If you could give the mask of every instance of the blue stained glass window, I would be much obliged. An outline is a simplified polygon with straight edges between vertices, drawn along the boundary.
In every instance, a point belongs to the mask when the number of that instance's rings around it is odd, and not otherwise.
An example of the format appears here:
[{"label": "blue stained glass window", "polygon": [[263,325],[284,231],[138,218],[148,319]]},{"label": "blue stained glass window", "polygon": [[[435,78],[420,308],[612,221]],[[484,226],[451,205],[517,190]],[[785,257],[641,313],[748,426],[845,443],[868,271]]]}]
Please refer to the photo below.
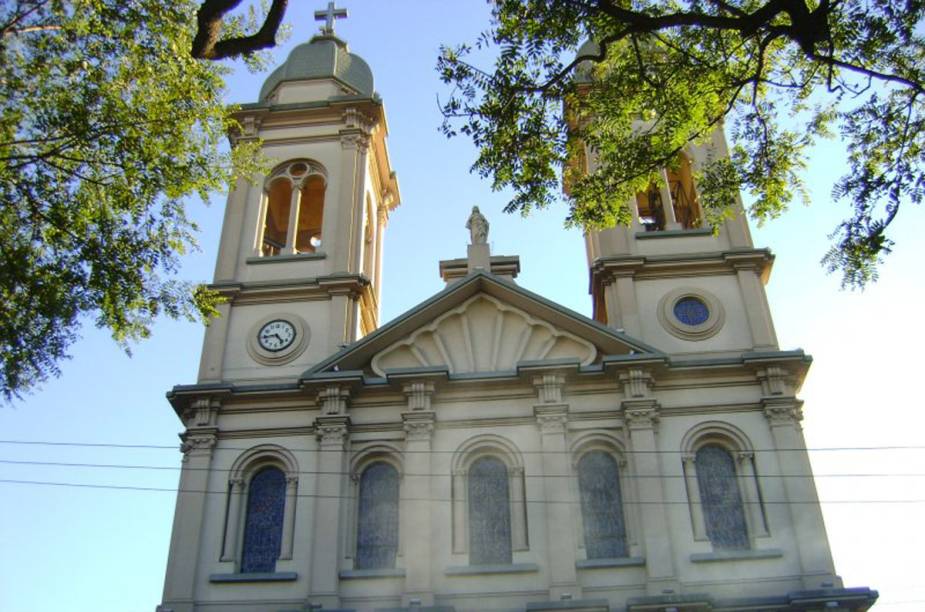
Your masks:
[{"label": "blue stained glass window", "polygon": [[365,469],[360,477],[359,492],[357,541],[355,569],[394,568],[398,545],[399,523],[399,478],[397,470],[386,462],[375,462]]},{"label": "blue stained glass window", "polygon": [[589,559],[625,557],[627,553],[625,527],[617,462],[608,453],[601,451],[593,451],[583,455],[578,465],[579,483],[586,552]]},{"label": "blue stained glass window", "polygon": [[494,457],[482,457],[474,462],[468,471],[469,540],[471,565],[499,564],[512,564],[512,549],[508,473],[507,466],[500,460]]},{"label": "blue stained glass window", "polygon": [[727,450],[717,445],[707,445],[697,450],[695,460],[697,476],[707,535],[716,549],[746,549],[750,548],[746,521],[733,458]]},{"label": "blue stained glass window", "polygon": [[240,571],[244,573],[275,572],[275,565],[280,553],[286,490],[286,479],[282,471],[274,467],[267,467],[256,473],[249,483],[247,507],[243,543],[243,551]]},{"label": "blue stained glass window", "polygon": [[709,317],[709,310],[706,304],[701,300],[695,297],[690,296],[682,298],[675,303],[673,310],[675,317],[684,324],[694,326],[705,323]]}]

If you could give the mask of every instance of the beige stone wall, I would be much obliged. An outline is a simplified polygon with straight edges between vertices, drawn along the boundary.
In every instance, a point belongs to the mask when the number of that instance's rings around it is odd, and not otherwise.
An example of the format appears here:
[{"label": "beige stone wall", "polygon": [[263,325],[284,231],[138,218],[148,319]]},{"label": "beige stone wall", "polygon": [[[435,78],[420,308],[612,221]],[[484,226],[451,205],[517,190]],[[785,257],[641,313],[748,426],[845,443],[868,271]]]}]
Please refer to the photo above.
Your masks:
[{"label": "beige stone wall", "polygon": [[[646,449],[645,424],[627,412],[626,396],[614,376],[601,375],[565,384],[563,403],[552,406],[564,414],[564,430],[556,433],[556,422],[544,427],[536,412],[543,407],[529,381],[513,379],[491,383],[466,382],[440,384],[431,397],[435,428],[428,441],[433,453],[406,453],[415,442],[403,429],[403,413],[409,412],[405,396],[394,389],[354,393],[348,412],[351,421],[342,458],[343,473],[319,475],[325,454],[313,427],[320,410],[313,396],[301,394],[225,402],[217,412],[218,441],[212,455],[198,549],[189,548],[198,538],[180,536],[180,549],[171,554],[197,558],[194,597],[197,610],[265,610],[270,601],[281,610],[308,600],[363,610],[408,604],[408,584],[421,584],[417,572],[426,571],[425,588],[414,593],[426,603],[456,606],[457,611],[516,608],[569,593],[575,598],[605,598],[618,610],[628,597],[658,594],[669,588],[677,593],[708,592],[715,597],[769,596],[834,582],[824,530],[809,539],[797,535],[793,519],[792,494],[774,474],[789,473],[774,451],[776,441],[761,401],[762,392],[753,375],[741,370],[737,375],[699,379],[672,375],[656,380],[651,396],[657,420],[651,432],[654,448]],[[525,572],[453,575],[453,569],[469,566],[467,552],[454,551],[453,469],[459,451],[479,440],[503,440],[522,461],[528,547],[514,552],[514,565],[535,565]],[[238,557],[221,561],[229,511],[228,476],[250,449],[272,445],[285,448],[297,464],[298,479],[291,558],[277,562],[277,572],[296,572],[297,580],[279,583],[218,584],[209,581],[210,575],[234,573]],[[768,532],[752,527],[754,559],[693,562],[690,555],[712,553],[709,541],[696,539],[683,466],[685,437],[706,422],[745,437],[753,456],[768,526]],[[410,500],[402,503],[401,549],[396,566],[405,570],[405,576],[337,579],[337,572],[352,569],[355,505],[350,465],[370,449],[390,453],[403,471],[401,495],[409,497],[412,476],[425,465],[424,489],[430,501]],[[575,569],[585,556],[574,472],[566,479],[549,473],[560,459],[568,471],[584,444],[611,440],[623,456],[624,508],[632,557],[643,558],[636,566]],[[658,477],[653,481],[663,500],[665,529],[655,534],[646,532],[653,505],[634,505],[646,499],[643,463],[654,459]],[[321,478],[337,480],[344,499],[325,504],[315,497],[322,488]],[[332,528],[331,547],[318,551],[319,535]],[[825,550],[814,566],[806,566],[807,550]],[[819,514],[818,506],[800,504],[799,512]],[[559,436],[564,452],[554,452],[548,444]],[[327,580],[333,591],[320,591],[316,585]],[[667,569],[667,574],[653,575],[654,565]]]}]

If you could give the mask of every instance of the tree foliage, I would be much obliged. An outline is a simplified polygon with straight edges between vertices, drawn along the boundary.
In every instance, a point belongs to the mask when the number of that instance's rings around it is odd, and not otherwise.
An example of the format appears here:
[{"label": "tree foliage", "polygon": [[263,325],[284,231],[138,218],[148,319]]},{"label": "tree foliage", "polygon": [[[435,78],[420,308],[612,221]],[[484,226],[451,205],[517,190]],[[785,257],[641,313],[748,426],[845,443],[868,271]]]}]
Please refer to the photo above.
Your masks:
[{"label": "tree foliage", "polygon": [[222,99],[224,67],[191,58],[189,51],[196,27],[196,3],[189,0],[135,0],[125,3],[114,0],[15,0],[0,4],[0,311],[0,394],[10,400],[55,373],[77,335],[82,318],[90,318],[122,344],[148,336],[154,317],[208,317],[217,298],[205,289],[175,279],[179,256],[195,246],[195,228],[184,208],[184,197],[222,189],[237,176],[248,176],[255,168],[255,147],[242,145],[229,152],[223,143],[231,123]]},{"label": "tree foliage", "polygon": [[[493,181],[495,189],[513,188],[508,213],[546,206],[558,197],[560,172],[569,184],[570,223],[593,228],[629,222],[628,202],[635,192],[645,189],[660,168],[672,164],[685,145],[702,142],[727,118],[734,146],[729,158],[712,158],[701,170],[698,187],[707,219],[714,224],[727,215],[739,191],[753,195],[751,213],[761,221],[777,217],[794,198],[806,198],[802,174],[808,149],[818,138],[837,135],[847,146],[848,172],[833,186],[832,198],[849,203],[852,212],[832,233],[833,245],[822,261],[830,270],[842,272],[843,286],[862,287],[877,276],[877,266],[894,245],[886,233],[903,203],[920,203],[925,192],[925,6],[921,0],[868,2],[864,0],[500,0],[494,4],[492,28],[472,44],[444,48],[437,66],[443,80],[455,88],[443,107],[445,133],[469,135],[480,150],[473,168]],[[577,171],[580,142],[595,150],[599,162],[590,174]],[[480,69],[473,57],[497,50],[493,71]]]}]

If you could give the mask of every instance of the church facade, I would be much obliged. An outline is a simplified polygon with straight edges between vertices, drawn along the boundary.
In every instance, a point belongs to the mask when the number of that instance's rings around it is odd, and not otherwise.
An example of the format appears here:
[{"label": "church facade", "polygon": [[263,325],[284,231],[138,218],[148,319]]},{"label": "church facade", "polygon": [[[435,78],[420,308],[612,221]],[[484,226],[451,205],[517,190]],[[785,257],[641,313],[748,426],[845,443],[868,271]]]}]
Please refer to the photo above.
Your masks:
[{"label": "church facade", "polygon": [[754,248],[744,216],[725,221],[717,233],[700,226],[691,169],[709,154],[725,154],[723,137],[685,152],[679,170],[666,171],[661,184],[637,198],[634,225],[588,234],[587,247],[594,317],[583,317],[515,284],[520,260],[488,252],[488,220],[473,210],[467,257],[439,262],[447,288],[385,325],[378,320],[383,242],[389,218],[401,200],[389,159],[385,113],[368,66],[328,26],[268,76],[256,103],[242,106],[235,140],[260,138],[275,168],[259,183],[239,182],[228,198],[213,287],[228,299],[206,333],[197,383],[175,387],[167,396],[184,425],[182,469],[161,612],[341,610],[566,610],[597,611],[867,610],[878,595],[866,587],[845,588],[835,572],[800,425],[802,403],[796,396],[811,361],[806,354],[779,348],[764,290],[774,258],[767,249]]}]

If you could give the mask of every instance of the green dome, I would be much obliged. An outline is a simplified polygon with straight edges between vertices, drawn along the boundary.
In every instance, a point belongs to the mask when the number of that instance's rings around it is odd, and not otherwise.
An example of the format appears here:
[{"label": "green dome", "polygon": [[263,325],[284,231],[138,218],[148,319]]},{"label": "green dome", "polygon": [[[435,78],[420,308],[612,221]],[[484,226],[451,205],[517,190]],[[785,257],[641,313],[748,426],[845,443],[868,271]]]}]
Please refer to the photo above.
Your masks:
[{"label": "green dome", "polygon": [[309,42],[296,46],[290,53],[286,61],[272,72],[263,84],[260,93],[260,101],[265,101],[281,82],[314,79],[334,78],[357,90],[359,95],[372,97],[374,92],[372,73],[367,63],[360,57],[348,51],[346,43],[335,36],[327,35],[320,35],[312,38]]},{"label": "green dome", "polygon": [[[593,65],[591,61],[584,61],[576,67],[574,74],[574,80],[578,83],[589,83],[592,81]],[[588,40],[577,50],[576,57],[587,55],[597,55],[601,53],[601,48],[599,44],[592,40]]]}]

